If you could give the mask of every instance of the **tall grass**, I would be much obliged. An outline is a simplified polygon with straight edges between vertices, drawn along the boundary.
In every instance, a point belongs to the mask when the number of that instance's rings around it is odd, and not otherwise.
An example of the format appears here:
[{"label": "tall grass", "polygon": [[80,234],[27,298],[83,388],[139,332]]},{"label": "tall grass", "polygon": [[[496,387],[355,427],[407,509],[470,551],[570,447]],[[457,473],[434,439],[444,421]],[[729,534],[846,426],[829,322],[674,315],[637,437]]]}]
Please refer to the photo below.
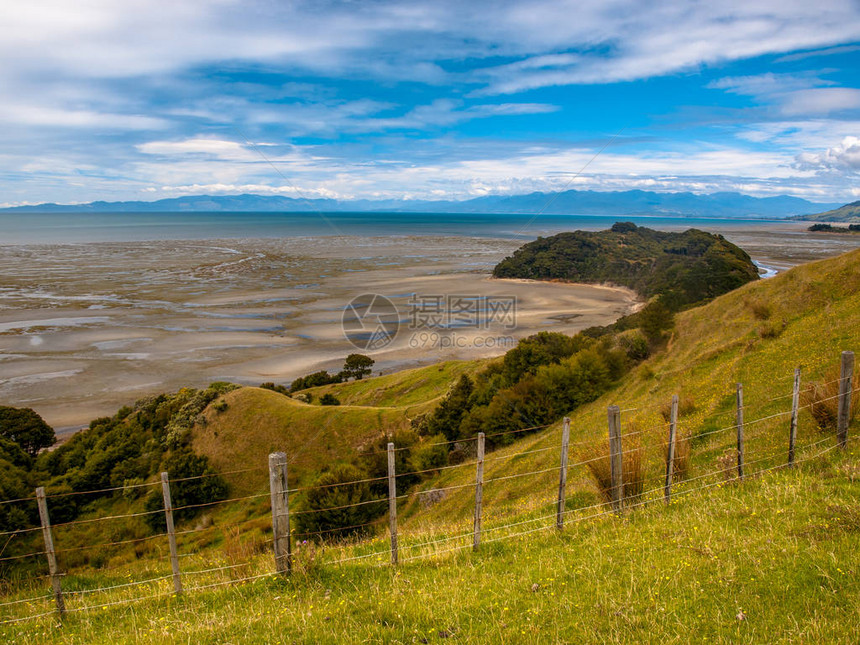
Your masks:
[{"label": "tall grass", "polygon": [[[691,436],[686,434],[676,437],[676,439],[673,462],[673,482],[680,482],[688,479],[690,472],[691,450]],[[665,439],[659,442],[662,453],[662,462],[664,466],[668,459],[668,443]]]},{"label": "tall grass", "polygon": [[[837,364],[826,373],[823,381],[811,383],[808,387],[801,392],[801,405],[807,406],[819,429],[823,431],[837,431],[840,381],[840,368]],[[852,393],[849,409],[849,423],[852,419],[860,397],[860,390]]]},{"label": "tall grass", "polygon": [[[644,448],[638,439],[630,438],[623,442],[622,471],[623,492],[622,496],[625,505],[634,504],[640,499],[644,491],[646,473],[644,465]],[[585,450],[581,457],[586,464],[601,497],[607,503],[612,502],[612,489],[611,462],[608,440]]]}]

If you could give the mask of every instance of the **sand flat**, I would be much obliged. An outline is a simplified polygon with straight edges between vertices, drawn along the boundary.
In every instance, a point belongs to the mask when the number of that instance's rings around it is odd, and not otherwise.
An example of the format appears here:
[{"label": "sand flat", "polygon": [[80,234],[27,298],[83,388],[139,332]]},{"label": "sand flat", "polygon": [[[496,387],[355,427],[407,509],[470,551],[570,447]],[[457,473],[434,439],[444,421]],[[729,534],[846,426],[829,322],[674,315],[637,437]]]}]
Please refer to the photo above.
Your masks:
[{"label": "sand flat", "polygon": [[[357,295],[376,292],[391,299],[404,320],[394,342],[378,351],[364,351],[376,360],[375,370],[389,371],[452,358],[464,359],[500,355],[520,338],[543,329],[572,333],[590,326],[607,324],[640,305],[630,290],[608,286],[490,279],[491,268],[523,243],[506,238],[424,237],[338,237],[0,246],[0,404],[33,407],[56,427],[73,429],[147,395],[224,380],[253,385],[265,381],[285,382],[317,369],[339,370],[345,355],[356,350],[342,334],[341,319],[344,307]],[[860,243],[859,236],[809,235],[801,222],[757,229],[748,225],[720,232],[750,251],[754,259],[779,268],[838,253]],[[409,329],[411,296],[516,297],[516,325],[513,329],[458,327],[443,330]]]}]

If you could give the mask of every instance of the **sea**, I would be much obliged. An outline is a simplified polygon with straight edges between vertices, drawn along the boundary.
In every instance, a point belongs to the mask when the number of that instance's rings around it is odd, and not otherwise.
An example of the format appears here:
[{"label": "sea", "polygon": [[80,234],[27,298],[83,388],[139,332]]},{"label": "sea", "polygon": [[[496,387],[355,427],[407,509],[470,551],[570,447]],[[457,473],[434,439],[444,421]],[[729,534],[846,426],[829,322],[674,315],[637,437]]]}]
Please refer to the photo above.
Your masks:
[{"label": "sea", "polygon": [[56,213],[0,212],[0,245],[14,245],[182,240],[340,236],[455,236],[501,238],[530,240],[538,236],[573,230],[603,230],[618,221],[631,221],[639,225],[662,230],[696,228],[712,231],[723,229],[755,228],[762,229],[786,223],[780,220],[702,218],[698,217],[557,215],[372,212],[310,212],[302,213],[252,212]]}]

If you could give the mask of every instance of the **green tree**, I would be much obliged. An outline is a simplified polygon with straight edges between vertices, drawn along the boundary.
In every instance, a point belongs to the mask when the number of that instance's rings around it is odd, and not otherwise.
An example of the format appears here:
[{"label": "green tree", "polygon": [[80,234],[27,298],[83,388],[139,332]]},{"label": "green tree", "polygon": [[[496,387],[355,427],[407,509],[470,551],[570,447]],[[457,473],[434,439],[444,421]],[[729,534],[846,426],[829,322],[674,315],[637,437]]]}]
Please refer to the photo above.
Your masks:
[{"label": "green tree", "polygon": [[461,421],[470,408],[470,399],[474,388],[472,380],[467,375],[463,374],[432,414],[427,421],[427,433],[432,434],[442,434],[449,440],[458,439]]},{"label": "green tree", "polygon": [[53,445],[56,439],[54,431],[35,411],[29,408],[19,408],[0,406],[0,436],[7,438],[15,442],[31,457],[35,457],[41,449]]},{"label": "green tree", "polygon": [[354,353],[348,355],[346,359],[341,373],[346,381],[350,378],[360,380],[365,376],[369,376],[372,372],[372,367],[375,361],[369,357],[361,354]]},{"label": "green tree", "polygon": [[[163,464],[163,470],[168,472],[171,482],[171,500],[175,509],[174,517],[179,521],[195,516],[201,508],[182,508],[226,499],[228,491],[227,483],[209,465],[208,458],[194,453],[188,448],[173,451]],[[160,486],[149,493],[144,504],[147,511],[163,511],[163,496]],[[147,523],[155,530],[162,530],[166,527],[164,513],[152,513],[146,516]]]}]

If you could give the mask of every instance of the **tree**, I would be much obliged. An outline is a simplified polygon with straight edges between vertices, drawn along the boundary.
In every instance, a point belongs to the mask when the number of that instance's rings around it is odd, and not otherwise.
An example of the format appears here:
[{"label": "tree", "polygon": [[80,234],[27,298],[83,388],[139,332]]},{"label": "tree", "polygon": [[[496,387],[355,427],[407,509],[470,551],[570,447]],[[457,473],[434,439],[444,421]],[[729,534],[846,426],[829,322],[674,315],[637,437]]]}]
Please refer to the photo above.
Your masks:
[{"label": "tree", "polygon": [[54,431],[35,411],[29,408],[16,408],[4,406],[0,406],[0,436],[5,437],[15,442],[31,457],[35,457],[41,449],[53,445],[56,439]]},{"label": "tree", "polygon": [[430,416],[427,422],[427,432],[431,434],[443,434],[447,440],[454,440],[459,438],[460,426],[463,418],[470,409],[469,399],[474,389],[473,383],[467,374],[462,374],[455,385]]},{"label": "tree", "polygon": [[369,357],[361,354],[354,353],[347,356],[341,373],[345,379],[353,378],[360,381],[364,376],[369,376],[372,372],[372,367],[375,361]]}]

